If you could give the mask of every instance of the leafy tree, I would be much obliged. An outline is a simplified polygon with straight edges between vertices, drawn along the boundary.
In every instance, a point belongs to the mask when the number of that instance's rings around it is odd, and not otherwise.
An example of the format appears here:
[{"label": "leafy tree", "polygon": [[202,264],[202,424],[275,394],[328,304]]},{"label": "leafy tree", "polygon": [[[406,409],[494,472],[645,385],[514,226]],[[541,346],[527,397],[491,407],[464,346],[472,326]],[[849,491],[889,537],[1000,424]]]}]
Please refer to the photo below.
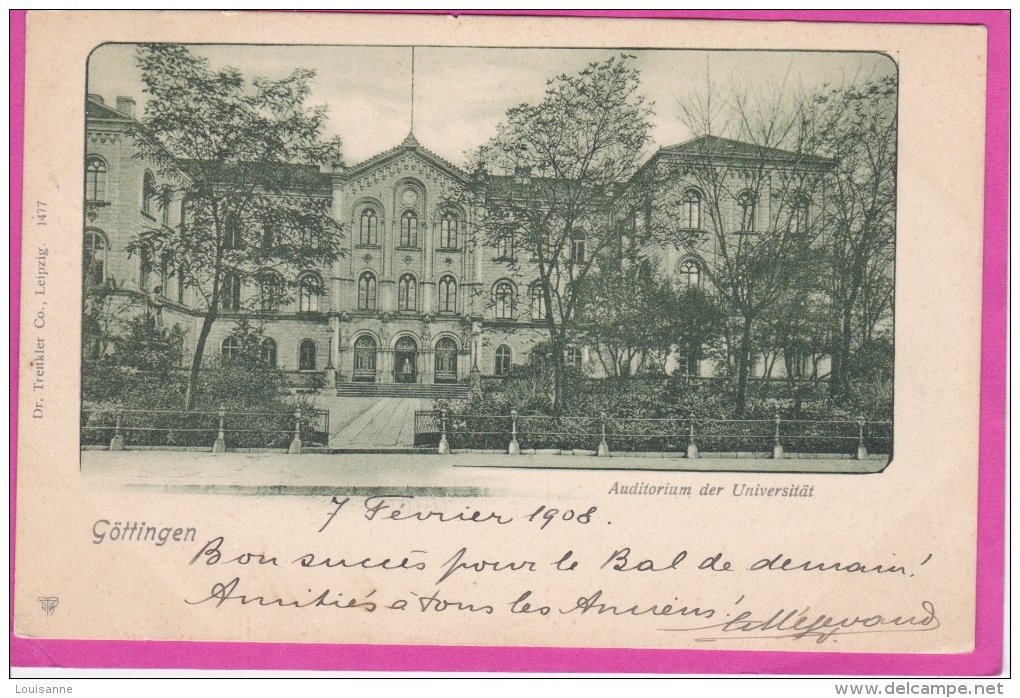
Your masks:
[{"label": "leafy tree", "polygon": [[329,265],[340,256],[341,227],[330,215],[330,196],[319,188],[318,168],[340,160],[340,142],[321,139],[326,122],[326,107],[305,107],[314,71],[298,69],[279,81],[257,78],[249,84],[235,68],[211,69],[208,62],[180,45],[150,44],[139,47],[138,58],[148,99],[142,121],[146,134],[138,139],[143,155],[157,164],[163,176],[174,181],[182,197],[182,223],[177,229],[154,225],[142,232],[130,248],[147,260],[158,260],[187,288],[193,289],[203,320],[196,341],[185,399],[187,408],[192,410],[206,343],[212,328],[222,310],[241,311],[239,285],[256,280],[261,290],[257,302],[266,310],[286,301],[302,270]]},{"label": "leafy tree", "polygon": [[605,256],[597,269],[590,274],[579,292],[582,311],[579,334],[592,348],[608,376],[627,377],[637,368],[652,369],[665,374],[670,357],[678,354],[691,360],[700,359],[703,346],[719,334],[723,316],[713,298],[696,286],[681,290],[669,279],[663,276],[654,260],[646,259],[640,264],[625,264]]},{"label": "leafy tree", "polygon": [[565,353],[578,317],[577,286],[583,282],[601,253],[618,239],[612,220],[612,198],[619,183],[634,173],[649,139],[649,108],[638,93],[639,76],[629,56],[623,55],[589,65],[576,75],[560,75],[548,83],[544,99],[536,104],[522,104],[509,110],[492,141],[479,151],[479,167],[493,175],[477,178],[475,194],[484,202],[483,226],[489,244],[505,251],[512,248],[513,268],[537,275],[536,286],[545,310],[541,319],[548,333],[554,368],[554,410],[562,410],[564,401]]},{"label": "leafy tree", "polygon": [[155,315],[151,313],[143,313],[132,317],[126,321],[124,333],[114,339],[113,363],[121,367],[127,367],[168,376],[180,366],[184,356],[184,332],[177,324],[170,328],[164,327],[158,323]]}]

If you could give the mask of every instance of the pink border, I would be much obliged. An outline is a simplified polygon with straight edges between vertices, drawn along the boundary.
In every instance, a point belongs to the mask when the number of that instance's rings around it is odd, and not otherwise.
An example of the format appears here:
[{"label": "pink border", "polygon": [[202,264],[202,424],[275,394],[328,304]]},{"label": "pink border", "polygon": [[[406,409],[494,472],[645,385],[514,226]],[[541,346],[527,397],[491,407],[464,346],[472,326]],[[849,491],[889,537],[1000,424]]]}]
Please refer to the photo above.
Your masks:
[{"label": "pink border", "polygon": [[[515,14],[538,16],[586,16],[746,20],[954,24],[984,25],[988,33],[988,66],[980,447],[976,649],[973,653],[949,655],[780,653],[774,652],[401,646],[352,645],[337,653],[337,645],[31,640],[13,635],[17,406],[24,101],[25,11],[10,12],[11,178],[11,316],[10,629],[10,666],[25,667],[277,670],[514,672],[760,674],[767,673],[832,675],[991,675],[1001,671],[1003,643],[1005,480],[1005,397],[1009,87],[1009,11],[768,11],[529,11]],[[449,11],[453,14],[512,14],[505,11]]]}]

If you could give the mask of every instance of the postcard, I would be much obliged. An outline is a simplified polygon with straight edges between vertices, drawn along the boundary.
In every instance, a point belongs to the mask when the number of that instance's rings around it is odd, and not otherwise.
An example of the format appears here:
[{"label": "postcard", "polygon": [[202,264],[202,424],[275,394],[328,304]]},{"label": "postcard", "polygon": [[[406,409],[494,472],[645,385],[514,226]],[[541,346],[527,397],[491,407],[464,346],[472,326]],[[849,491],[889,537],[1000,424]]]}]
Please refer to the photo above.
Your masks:
[{"label": "postcard", "polygon": [[977,646],[979,500],[987,39],[984,26],[690,21],[645,19],[95,11],[27,14],[13,637],[20,643],[190,642],[205,657],[241,644],[258,657],[268,642],[333,653],[322,668],[372,668],[336,653],[407,652],[389,668],[457,668],[454,652],[657,652],[657,670],[703,670],[736,652],[751,666],[780,656],[974,656]]}]

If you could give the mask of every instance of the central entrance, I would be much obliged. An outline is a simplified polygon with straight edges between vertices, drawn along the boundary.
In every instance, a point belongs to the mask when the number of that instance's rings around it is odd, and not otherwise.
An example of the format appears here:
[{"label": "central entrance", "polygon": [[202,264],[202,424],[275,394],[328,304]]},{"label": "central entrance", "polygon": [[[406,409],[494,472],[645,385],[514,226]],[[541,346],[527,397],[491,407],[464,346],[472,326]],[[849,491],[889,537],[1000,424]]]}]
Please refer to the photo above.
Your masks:
[{"label": "central entrance", "polygon": [[394,353],[394,381],[398,383],[417,383],[417,345],[411,337],[400,337],[396,343]]}]

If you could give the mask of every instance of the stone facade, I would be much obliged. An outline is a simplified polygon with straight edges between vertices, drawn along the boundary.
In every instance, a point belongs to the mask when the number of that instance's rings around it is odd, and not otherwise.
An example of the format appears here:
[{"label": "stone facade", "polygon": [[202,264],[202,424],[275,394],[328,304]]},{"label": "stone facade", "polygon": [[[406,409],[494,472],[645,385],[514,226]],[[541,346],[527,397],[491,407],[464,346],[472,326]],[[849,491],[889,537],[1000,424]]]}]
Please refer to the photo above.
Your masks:
[{"label": "stone facade", "polygon": [[[340,165],[321,173],[322,187],[329,192],[332,216],[346,226],[341,259],[330,267],[306,270],[320,279],[322,294],[303,303],[299,293],[290,305],[269,313],[221,312],[206,344],[207,357],[219,351],[242,314],[259,325],[275,347],[275,363],[299,384],[319,375],[326,383],[351,381],[432,383],[466,381],[474,368],[482,375],[497,375],[497,352],[502,346],[513,364],[526,363],[533,347],[544,339],[542,323],[532,319],[526,295],[538,275],[526,266],[499,259],[496,249],[482,244],[476,207],[457,201],[469,175],[422,147],[411,134],[399,146],[350,168]],[[156,166],[143,157],[135,139],[147,137],[133,117],[132,105],[119,102],[116,110],[94,95],[89,97],[86,132],[85,271],[113,288],[118,304],[147,305],[158,310],[163,324],[183,327],[192,351],[202,322],[191,289],[181,288],[171,274],[164,276],[129,250],[129,243],[141,230],[160,224],[173,227],[181,224],[181,202],[171,182],[161,181]],[[492,295],[499,282],[509,282],[515,294],[510,315],[497,317]],[[241,290],[241,308],[250,306],[259,290],[247,284]]]},{"label": "stone facade", "polygon": [[[316,276],[321,293],[304,299],[299,292],[289,306],[258,314],[222,311],[206,344],[206,356],[217,354],[243,314],[262,327],[275,362],[295,383],[394,382],[432,383],[465,381],[474,373],[484,376],[500,375],[511,364],[527,364],[535,346],[547,338],[543,320],[533,313],[530,291],[539,274],[525,259],[506,260],[499,249],[486,244],[480,225],[480,202],[464,198],[471,175],[424,148],[411,133],[399,146],[351,167],[339,165],[317,174],[316,190],[329,199],[330,214],[345,227],[341,259],[330,267],[304,270]],[[177,280],[129,251],[130,241],[142,230],[156,225],[179,226],[183,215],[180,194],[143,155],[136,139],[148,137],[135,119],[133,100],[118,98],[116,109],[90,94],[87,106],[85,169],[85,264],[86,282],[108,284],[120,305],[146,306],[157,311],[163,324],[183,327],[192,353],[202,320],[192,289],[181,289]],[[617,223],[625,244],[658,215],[690,215],[689,227],[702,227],[707,211],[678,208],[676,202],[697,185],[680,177],[659,188],[657,196],[673,202],[667,207],[650,201],[642,211],[620,209]],[[698,247],[665,246],[641,252],[659,258],[665,271],[676,274],[679,283],[705,283],[705,266],[714,256],[710,234]],[[683,144],[657,152],[635,177],[691,156]],[[587,347],[576,347],[581,365],[594,376],[597,365]],[[244,285],[239,307],[251,307],[259,289]],[[755,209],[764,226],[773,202],[761,197]],[[694,374],[711,375],[711,363],[704,361],[683,367]],[[724,213],[732,218],[743,214],[735,199]],[[509,304],[496,300],[501,288],[512,291]]]}]

